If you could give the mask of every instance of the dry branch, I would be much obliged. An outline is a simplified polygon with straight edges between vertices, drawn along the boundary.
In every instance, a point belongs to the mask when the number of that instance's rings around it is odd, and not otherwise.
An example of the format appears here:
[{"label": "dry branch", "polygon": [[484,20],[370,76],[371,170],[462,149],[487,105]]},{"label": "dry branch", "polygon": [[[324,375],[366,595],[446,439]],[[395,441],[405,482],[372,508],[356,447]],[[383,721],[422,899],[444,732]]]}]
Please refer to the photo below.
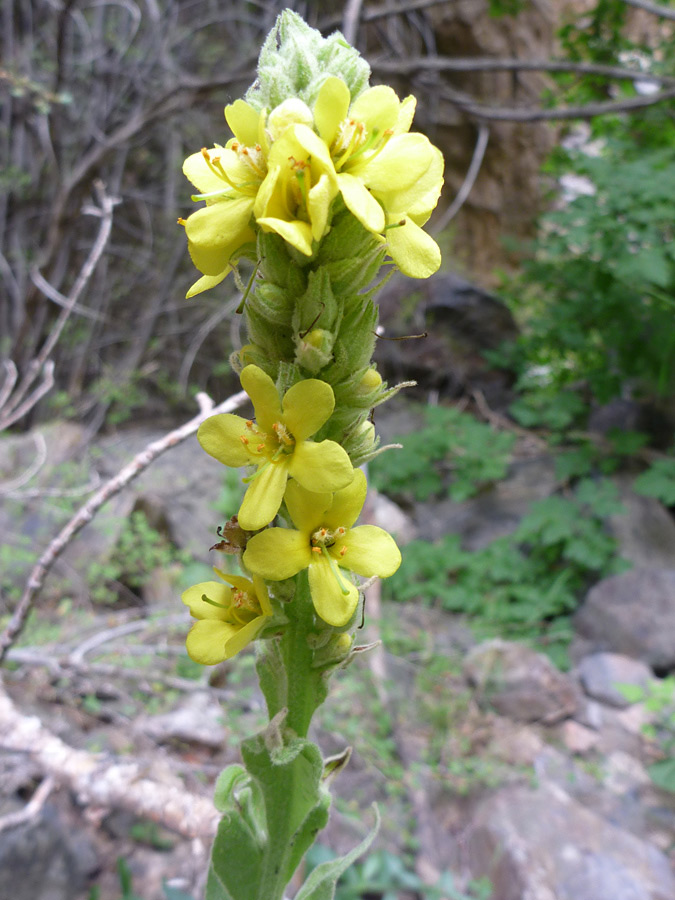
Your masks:
[{"label": "dry branch", "polygon": [[217,406],[204,394],[196,395],[200,406],[200,413],[188,422],[157,440],[150,443],[115,476],[109,480],[80,508],[48,546],[30,573],[22,596],[8,624],[0,637],[0,662],[23,629],[28,615],[48,573],[54,563],[81,529],[92,520],[100,508],[151,464],[155,459],[193,434],[208,415],[229,412],[244,404],[248,395],[242,390]]},{"label": "dry branch", "polygon": [[49,778],[72,789],[81,803],[107,808],[119,808],[127,810],[138,816],[161,824],[182,835],[192,838],[208,838],[214,835],[219,816],[210,800],[195,795],[178,786],[161,783],[146,776],[139,762],[121,762],[71,747],[49,731],[36,716],[26,716],[19,711],[0,685],[0,746],[4,751],[26,754]]}]

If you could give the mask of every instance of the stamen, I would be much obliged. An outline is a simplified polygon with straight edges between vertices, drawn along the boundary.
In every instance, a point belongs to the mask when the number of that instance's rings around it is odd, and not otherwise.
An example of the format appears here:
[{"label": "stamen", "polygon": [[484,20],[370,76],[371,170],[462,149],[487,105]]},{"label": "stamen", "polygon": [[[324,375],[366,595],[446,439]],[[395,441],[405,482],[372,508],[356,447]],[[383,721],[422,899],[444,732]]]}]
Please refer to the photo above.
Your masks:
[{"label": "stamen", "polygon": [[349,594],[349,589],[344,586],[343,583],[342,578],[339,573],[339,570],[334,560],[326,548],[323,548],[323,551],[328,560],[332,572],[337,581],[339,587],[342,594],[346,596]]},{"label": "stamen", "polygon": [[341,557],[344,557],[347,551],[347,547],[345,544],[340,550],[339,552]]},{"label": "stamen", "polygon": [[248,445],[249,443],[249,438],[244,435],[240,435],[240,439],[241,441],[244,445]]},{"label": "stamen", "polygon": [[219,603],[210,599],[204,594],[202,594],[201,599],[204,602],[215,607],[223,609],[227,609],[228,607],[227,605]]},{"label": "stamen", "polygon": [[322,548],[317,546],[313,546],[311,549],[313,553],[321,554],[322,552]]},{"label": "stamen", "polygon": [[402,227],[406,225],[406,219],[403,219],[398,222],[387,225],[386,225],[384,229],[385,231],[393,228]]},{"label": "stamen", "polygon": [[185,226],[186,224],[186,219],[179,217],[177,220],[177,224],[180,225]]}]

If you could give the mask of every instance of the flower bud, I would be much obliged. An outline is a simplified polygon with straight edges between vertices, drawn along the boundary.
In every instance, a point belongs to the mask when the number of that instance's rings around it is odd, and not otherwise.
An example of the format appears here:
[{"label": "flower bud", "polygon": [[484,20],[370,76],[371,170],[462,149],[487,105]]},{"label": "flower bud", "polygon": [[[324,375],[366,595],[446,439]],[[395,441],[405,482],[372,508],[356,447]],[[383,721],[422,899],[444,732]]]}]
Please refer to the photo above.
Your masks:
[{"label": "flower bud", "polygon": [[297,98],[290,98],[285,100],[270,113],[267,122],[267,130],[271,140],[274,141],[280,138],[288,127],[295,124],[302,124],[313,128],[313,115],[308,106],[301,100]]}]

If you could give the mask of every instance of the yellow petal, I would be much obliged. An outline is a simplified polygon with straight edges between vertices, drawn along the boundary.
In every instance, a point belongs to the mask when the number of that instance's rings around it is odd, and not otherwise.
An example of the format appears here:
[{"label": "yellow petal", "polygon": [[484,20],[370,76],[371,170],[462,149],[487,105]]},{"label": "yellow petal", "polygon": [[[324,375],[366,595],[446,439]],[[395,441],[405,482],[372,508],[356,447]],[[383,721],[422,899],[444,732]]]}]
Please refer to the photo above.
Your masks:
[{"label": "yellow petal", "polygon": [[259,113],[245,101],[238,98],[234,103],[225,107],[225,117],[228,124],[237,141],[246,146],[255,146],[258,140]]},{"label": "yellow petal", "polygon": [[353,480],[350,484],[334,493],[332,503],[324,518],[324,523],[329,529],[334,530],[340,527],[349,528],[357,521],[365,502],[367,491],[367,482],[366,477],[362,470],[355,468]]},{"label": "yellow petal", "polygon": [[277,581],[292,577],[309,565],[312,556],[308,537],[295,530],[274,527],[261,532],[249,540],[243,559],[244,564],[251,572],[268,580]]},{"label": "yellow petal", "polygon": [[399,116],[400,100],[393,89],[384,85],[378,85],[366,90],[357,97],[350,109],[350,117],[366,124],[368,132],[380,135],[387,129],[392,129],[396,126]]},{"label": "yellow petal", "polygon": [[347,547],[345,554],[339,557],[340,565],[360,575],[368,577],[375,575],[382,577],[387,577],[393,574],[401,564],[401,554],[393,538],[384,530],[372,525],[364,525],[350,529],[344,540],[343,545]]},{"label": "yellow petal", "polygon": [[206,275],[217,276],[226,269],[235,252],[253,237],[249,224],[253,203],[251,197],[228,201],[224,200],[213,205],[201,208],[188,217],[185,227],[189,242],[189,248],[194,264]]},{"label": "yellow petal", "polygon": [[338,192],[337,180],[327,174],[322,174],[315,185],[310,190],[308,196],[308,210],[311,223],[312,238],[317,241],[321,240],[325,233],[331,205]]},{"label": "yellow petal", "polygon": [[391,228],[387,231],[388,251],[402,272],[410,277],[417,278],[426,278],[433,274],[439,269],[441,261],[440,249],[434,240],[408,217],[403,226]]},{"label": "yellow petal", "polygon": [[210,455],[225,465],[232,467],[239,467],[248,463],[251,459],[251,455],[241,440],[241,436],[247,433],[245,420],[233,414],[218,414],[207,419],[200,425],[197,434],[200,445]]},{"label": "yellow petal", "polygon": [[344,449],[334,441],[326,440],[318,443],[307,441],[297,444],[290,460],[289,474],[308,490],[319,493],[336,491],[344,487],[352,481],[354,471],[348,455]]},{"label": "yellow petal", "polygon": [[321,87],[314,109],[314,119],[319,135],[330,148],[337,135],[340,124],[348,115],[350,99],[350,92],[348,87],[339,77],[328,77]]},{"label": "yellow petal", "polygon": [[433,151],[431,144],[425,136],[416,133],[393,136],[381,152],[371,159],[365,158],[362,163],[352,168],[352,172],[361,176],[367,187],[376,192],[391,190],[393,184],[399,189],[404,189],[414,184],[425,172],[430,164]]},{"label": "yellow petal", "polygon": [[309,256],[312,254],[312,234],[310,225],[304,222],[298,221],[286,221],[278,218],[268,217],[257,218],[257,223],[266,231],[272,231],[278,234],[303,254]]},{"label": "yellow petal", "polygon": [[428,217],[437,204],[442,188],[444,163],[441,151],[432,146],[432,152],[427,169],[417,182],[404,190],[400,190],[395,186],[390,190],[378,192],[378,197],[389,212],[400,211],[413,217],[421,215]]},{"label": "yellow petal", "polygon": [[248,644],[255,639],[261,629],[266,623],[267,616],[259,616],[246,624],[240,628],[226,640],[225,648],[226,658],[231,658],[239,652]]},{"label": "yellow petal", "polygon": [[251,594],[255,594],[255,589],[253,583],[249,579],[242,576],[233,575],[225,572],[214,566],[214,571],[226,582],[237,589]]},{"label": "yellow petal", "polygon": [[226,181],[214,171],[207,163],[202,153],[198,152],[190,155],[184,162],[183,167],[183,172],[193,185],[202,193],[209,193],[217,191],[221,191],[229,187]]},{"label": "yellow petal", "polygon": [[259,575],[253,574],[253,581],[255,592],[260,604],[262,612],[266,616],[271,616],[273,612],[268,593],[264,580]]},{"label": "yellow petal", "polygon": [[186,638],[186,648],[191,659],[203,665],[214,665],[228,658],[227,645],[240,629],[235,625],[220,621],[204,619],[196,622],[192,627]]},{"label": "yellow petal", "polygon": [[298,530],[308,536],[323,524],[324,515],[330,507],[333,500],[333,494],[329,492],[318,493],[309,491],[301,486],[293,479],[289,479],[284,497],[287,508],[292,520]]},{"label": "yellow petal", "polygon": [[238,520],[241,527],[246,530],[254,531],[265,527],[276,516],[282,501],[288,475],[288,463],[283,459],[273,463],[265,463],[253,480],[249,485],[238,513]]},{"label": "yellow petal", "polygon": [[[182,593],[181,601],[189,607],[191,615],[198,619],[224,619],[231,601],[231,588],[219,582],[210,581],[194,585]],[[222,606],[213,606],[202,599],[203,595]]]},{"label": "yellow petal", "polygon": [[317,379],[304,379],[291,387],[284,396],[282,405],[284,422],[297,442],[303,441],[315,434],[330,417],[334,409],[335,403],[333,391],[330,385]]},{"label": "yellow petal", "polygon": [[309,566],[309,583],[312,599],[316,612],[326,623],[335,627],[341,627],[347,624],[352,617],[358,604],[358,590],[349,580],[345,573],[339,573],[339,579],[324,555],[312,554],[313,558]]},{"label": "yellow petal", "polygon": [[385,225],[385,215],[381,206],[364,185],[360,178],[347,173],[338,174],[338,185],[346,206],[365,228],[373,232],[381,232]]},{"label": "yellow petal", "polygon": [[214,287],[221,283],[231,270],[229,265],[224,271],[217,275],[205,275],[198,279],[190,288],[186,294],[186,299],[189,299],[198,294]]},{"label": "yellow petal", "polygon": [[399,108],[398,119],[394,129],[395,134],[400,134],[408,132],[412,124],[413,119],[416,107],[416,98],[410,94],[401,103]]},{"label": "yellow petal", "polygon": [[253,403],[256,419],[259,426],[265,433],[271,431],[273,424],[281,419],[281,410],[278,391],[272,379],[259,367],[252,364],[245,367],[242,371],[240,377],[241,384]]}]

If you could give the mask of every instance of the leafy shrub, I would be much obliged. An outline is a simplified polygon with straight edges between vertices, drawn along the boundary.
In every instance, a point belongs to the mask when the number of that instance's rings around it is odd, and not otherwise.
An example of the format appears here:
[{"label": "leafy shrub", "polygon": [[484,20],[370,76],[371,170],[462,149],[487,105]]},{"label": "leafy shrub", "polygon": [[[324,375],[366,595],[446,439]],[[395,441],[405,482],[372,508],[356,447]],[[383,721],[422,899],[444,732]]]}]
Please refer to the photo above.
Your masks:
[{"label": "leafy shrub", "polygon": [[[359,900],[366,897],[372,900],[396,900],[400,897],[414,896],[420,900],[488,900],[492,895],[491,885],[484,879],[473,881],[463,890],[456,886],[456,880],[445,871],[434,886],[426,885],[419,877],[399,856],[384,850],[379,850],[369,854],[367,858],[350,867],[339,880],[334,900]],[[333,859],[335,855],[331,850],[317,843],[310,850],[307,855],[308,866],[311,870],[321,863]]]},{"label": "leafy shrub", "polygon": [[400,439],[403,443],[403,449],[385,452],[374,459],[370,469],[371,479],[375,487],[392,496],[409,491],[417,501],[424,501],[447,490],[453,500],[462,501],[476,494],[484,485],[503,478],[506,472],[515,438],[507,432],[500,432],[457,409],[444,407],[428,407],[424,409],[425,427]]},{"label": "leafy shrub", "polygon": [[420,600],[428,604],[438,604],[446,610],[467,614],[475,628],[481,633],[505,635],[510,638],[539,641],[559,665],[567,663],[565,648],[571,636],[569,616],[578,604],[581,593],[591,580],[621,570],[625,564],[617,557],[615,540],[606,533],[603,520],[609,515],[620,511],[616,489],[610,481],[583,480],[570,497],[553,496],[535,503],[512,535],[496,539],[480,551],[462,550],[458,535],[446,535],[439,542],[414,541],[406,546],[399,571],[382,584],[385,595],[397,601]]}]

